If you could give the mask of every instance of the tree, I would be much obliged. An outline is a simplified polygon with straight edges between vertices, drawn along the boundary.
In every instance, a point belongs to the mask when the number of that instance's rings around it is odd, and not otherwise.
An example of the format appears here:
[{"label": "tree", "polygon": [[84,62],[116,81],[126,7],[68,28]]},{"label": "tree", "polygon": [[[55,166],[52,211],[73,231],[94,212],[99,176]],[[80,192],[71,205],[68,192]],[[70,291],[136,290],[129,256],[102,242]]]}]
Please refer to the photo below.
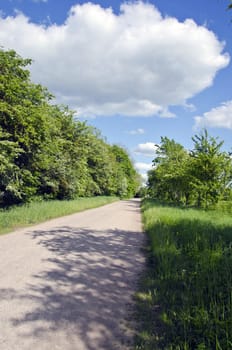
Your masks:
[{"label": "tree", "polygon": [[51,199],[68,199],[76,196],[111,195],[131,196],[136,192],[138,181],[138,176],[125,150],[116,146],[111,146],[104,140],[99,131],[74,118],[74,113],[66,106],[51,104],[52,96],[42,85],[31,83],[30,74],[26,67],[31,63],[31,59],[23,59],[14,50],[6,51],[0,49],[0,176],[0,205],[8,205],[27,201],[34,196],[38,195]]},{"label": "tree", "polygon": [[216,138],[209,136],[207,130],[204,129],[201,133],[193,137],[194,147],[190,154],[191,158],[191,180],[197,194],[197,206],[206,208],[217,203],[219,199],[223,196],[229,184],[231,177],[231,161],[229,156],[226,152],[222,152],[221,149],[224,141],[220,141]]},{"label": "tree", "polygon": [[117,185],[117,190],[116,194],[120,196],[121,197],[131,197],[135,195],[140,185],[140,179],[128,154],[126,150],[123,148],[117,145],[113,145],[111,149],[116,161],[114,175],[115,181]]},{"label": "tree", "polygon": [[20,170],[15,163],[15,161],[19,155],[22,151],[16,142],[10,141],[8,140],[9,134],[3,132],[0,127],[0,204],[8,205],[12,200],[14,201],[21,196],[20,191],[19,193],[20,187]]},{"label": "tree", "polygon": [[47,116],[46,141],[41,148],[38,161],[37,159],[37,170],[39,174],[39,181],[38,192],[47,198],[69,199],[77,195],[81,195],[85,190],[85,185],[82,183],[86,181],[86,160],[85,162],[86,153],[85,149],[87,144],[88,132],[85,123],[73,120],[73,112],[64,106],[48,105],[47,108]]},{"label": "tree", "polygon": [[153,160],[154,168],[148,173],[148,188],[150,195],[160,199],[178,203],[193,204],[199,207],[207,208],[216,204],[221,197],[222,199],[226,192],[230,191],[231,177],[232,172],[231,159],[228,153],[220,151],[224,142],[220,142],[215,138],[209,136],[207,130],[203,130],[200,134],[193,137],[194,149],[190,152],[188,152],[180,145],[173,140],[169,140],[166,136],[161,138],[161,143],[157,151],[157,157]]},{"label": "tree", "polygon": [[112,157],[110,145],[107,144],[98,130],[94,128],[89,128],[90,132],[89,137],[89,141],[87,147],[87,157],[88,179],[87,186],[86,190],[88,195],[110,195],[115,194],[116,189],[114,185],[113,176],[115,169],[114,157]]},{"label": "tree", "polygon": [[40,146],[45,140],[45,124],[44,109],[47,102],[51,96],[42,86],[31,83],[29,71],[24,68],[31,63],[31,60],[22,58],[12,50],[8,51],[0,50],[0,126],[6,142],[17,145],[20,151],[14,159],[14,169],[19,169],[17,177],[15,172],[11,179],[11,185],[4,189],[2,183],[2,191],[7,193],[8,199],[11,198],[12,202],[16,202],[23,201],[36,193],[37,184],[36,171],[37,156],[40,151]]},{"label": "tree", "polygon": [[191,190],[188,175],[188,167],[189,155],[182,145],[176,142],[172,139],[165,137],[161,137],[161,141],[160,145],[157,145],[157,152],[156,150],[157,157],[153,160],[153,164],[154,168],[148,173],[148,184],[149,192],[159,199],[166,200],[178,203],[183,202],[188,204],[189,199]]}]

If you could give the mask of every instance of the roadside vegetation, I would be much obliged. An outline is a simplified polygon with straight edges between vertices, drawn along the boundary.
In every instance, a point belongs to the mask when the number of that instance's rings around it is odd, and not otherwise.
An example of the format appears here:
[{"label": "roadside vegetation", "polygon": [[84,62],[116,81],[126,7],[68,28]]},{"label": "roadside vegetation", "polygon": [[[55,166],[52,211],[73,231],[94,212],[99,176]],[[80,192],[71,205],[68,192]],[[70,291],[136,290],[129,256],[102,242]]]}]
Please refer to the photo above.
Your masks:
[{"label": "roadside vegetation", "polygon": [[147,270],[141,282],[141,288],[137,294],[138,316],[141,326],[136,342],[136,349],[154,350],[158,349],[179,350],[206,349],[227,350],[232,349],[232,219],[230,214],[222,211],[206,211],[195,209],[186,209],[173,207],[148,199],[143,202],[142,206],[144,227],[148,235],[148,265]]},{"label": "roadside vegetation", "polygon": [[144,228],[148,236],[147,255],[147,268],[141,281],[140,290],[137,294],[138,316],[140,327],[136,341],[136,349],[153,350],[157,349],[161,350],[227,350],[232,349],[232,209],[232,164],[231,153],[222,150],[223,142],[209,135],[207,130],[203,130],[193,137],[193,150],[187,150],[173,139],[162,137],[160,144],[156,146],[156,156],[153,162],[153,168],[149,171],[147,188],[144,192],[144,199],[142,203],[142,208]]},{"label": "roadside vegetation", "polygon": [[22,58],[15,51],[0,49],[0,207],[8,207],[12,205],[29,202],[39,196],[45,199],[56,199],[60,200],[73,199],[80,197],[105,196],[118,196],[124,198],[133,196],[136,192],[140,183],[140,179],[126,150],[122,146],[108,144],[98,130],[77,119],[75,112],[65,106],[61,106],[53,103],[53,97],[45,87],[33,83],[30,78],[30,73],[27,67],[31,64],[31,60]]},{"label": "roadside vegetation", "polygon": [[102,196],[97,197],[80,198],[73,200],[67,200],[37,201],[25,204],[18,206],[14,206],[8,209],[0,210],[0,234],[8,232],[18,228],[38,223],[54,218],[71,214],[82,211],[88,209],[98,207],[118,200],[118,197]]},{"label": "roadside vegetation", "polygon": [[163,136],[159,145],[157,145],[156,156],[153,162],[153,169],[149,171],[148,178],[148,188],[147,192],[150,197],[155,198],[167,203],[180,206],[195,207],[206,209],[215,207],[221,201],[230,201],[232,192],[231,190],[232,176],[232,161],[230,152],[222,151],[223,141],[209,135],[207,130],[203,130],[193,137],[193,150],[187,150],[180,144],[174,140]]}]

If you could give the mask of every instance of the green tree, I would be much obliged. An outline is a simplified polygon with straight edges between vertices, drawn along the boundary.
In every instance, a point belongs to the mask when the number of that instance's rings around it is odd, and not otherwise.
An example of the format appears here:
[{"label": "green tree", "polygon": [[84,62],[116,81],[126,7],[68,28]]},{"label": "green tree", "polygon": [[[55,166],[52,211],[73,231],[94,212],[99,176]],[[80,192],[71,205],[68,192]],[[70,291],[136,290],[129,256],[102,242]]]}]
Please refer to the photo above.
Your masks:
[{"label": "green tree", "polygon": [[78,194],[81,195],[85,190],[85,186],[83,183],[86,177],[86,163],[85,158],[86,154],[87,134],[88,136],[86,124],[74,120],[72,111],[70,111],[67,107],[54,105],[55,106],[47,106],[47,129],[46,141],[41,149],[39,160],[37,163],[37,167],[39,174],[39,193],[49,198],[59,198],[57,199],[71,198]]},{"label": "green tree", "polygon": [[191,158],[191,180],[197,196],[197,203],[198,207],[204,207],[206,208],[217,203],[219,199],[223,196],[231,180],[231,160],[228,153],[220,151],[224,141],[220,141],[216,138],[209,136],[207,130],[204,129],[201,133],[193,137],[194,147],[190,154]]},{"label": "green tree", "polygon": [[[44,107],[52,96],[42,86],[31,83],[29,71],[24,68],[31,63],[32,60],[24,59],[17,55],[15,51],[5,51],[1,49],[0,52],[0,124],[2,131],[6,136],[5,141],[11,142],[21,149],[14,161],[15,167],[21,170],[17,176],[12,176],[11,185],[1,191],[7,192],[9,198],[16,202],[25,200],[35,194],[37,186],[36,169],[37,156],[40,151],[40,146],[45,140],[45,132]],[[12,197],[10,192],[12,189]]]},{"label": "green tree", "polygon": [[4,205],[27,201],[34,196],[38,195],[51,199],[55,198],[62,199],[78,196],[105,195],[117,194],[127,198],[135,193],[138,185],[138,175],[126,151],[118,146],[110,146],[102,137],[99,131],[75,119],[74,114],[68,107],[51,104],[52,96],[43,86],[31,82],[29,71],[25,68],[31,63],[31,59],[23,59],[14,50],[6,51],[0,49],[0,176],[0,203]]},{"label": "green tree", "polygon": [[133,197],[137,192],[141,184],[141,180],[134,167],[133,163],[130,158],[126,150],[118,145],[113,145],[111,149],[116,161],[114,175],[115,181],[117,185],[117,190],[116,194],[122,197]]},{"label": "green tree", "polygon": [[112,188],[112,182],[113,170],[114,172],[110,151],[110,147],[104,139],[99,131],[93,127],[89,127],[89,139],[87,147],[87,159],[88,178],[86,190],[87,195],[110,195],[114,193],[114,188]]},{"label": "green tree", "polygon": [[19,167],[14,163],[22,151],[16,142],[10,141],[8,140],[9,134],[3,132],[0,127],[0,205],[8,205],[13,201],[17,201],[17,198],[20,198],[21,194],[20,193],[20,184],[21,176]]},{"label": "green tree", "polygon": [[189,160],[189,155],[182,145],[176,142],[172,139],[165,137],[161,137],[161,141],[160,145],[157,145],[156,157],[153,161],[154,168],[148,173],[148,186],[150,194],[160,199],[179,203],[181,202],[188,204],[190,196],[191,190],[189,180],[188,170]]}]

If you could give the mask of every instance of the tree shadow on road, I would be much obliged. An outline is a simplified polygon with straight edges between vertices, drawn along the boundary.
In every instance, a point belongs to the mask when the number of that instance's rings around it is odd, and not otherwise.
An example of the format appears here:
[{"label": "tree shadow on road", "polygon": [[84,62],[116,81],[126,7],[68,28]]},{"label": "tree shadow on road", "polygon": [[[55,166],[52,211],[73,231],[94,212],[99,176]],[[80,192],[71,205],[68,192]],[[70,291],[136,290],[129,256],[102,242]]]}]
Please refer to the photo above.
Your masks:
[{"label": "tree shadow on road", "polygon": [[[132,343],[133,333],[125,320],[133,317],[133,307],[132,296],[136,288],[140,272],[143,268],[144,258],[141,251],[144,241],[144,236],[136,232],[116,230],[94,231],[67,226],[47,231],[33,231],[29,233],[35,241],[49,251],[49,257],[43,261],[44,266],[43,271],[34,276],[34,283],[27,286],[27,292],[23,295],[16,295],[11,298],[18,298],[22,303],[29,299],[34,306],[21,317],[11,320],[15,328],[29,326],[24,336],[37,338],[41,340],[46,338],[48,334],[56,334],[58,339],[62,334],[66,334],[66,341],[65,350],[72,349],[86,349],[90,350],[103,349],[126,349]],[[77,339],[82,342],[77,347]]]}]

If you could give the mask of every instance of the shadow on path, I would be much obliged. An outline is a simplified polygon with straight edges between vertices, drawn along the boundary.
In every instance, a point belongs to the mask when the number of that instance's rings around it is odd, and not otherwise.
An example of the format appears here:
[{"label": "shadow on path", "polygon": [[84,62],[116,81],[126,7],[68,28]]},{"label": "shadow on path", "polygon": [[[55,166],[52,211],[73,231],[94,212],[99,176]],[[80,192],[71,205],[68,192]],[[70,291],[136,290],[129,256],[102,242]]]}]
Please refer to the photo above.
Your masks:
[{"label": "shadow on path", "polygon": [[[90,350],[105,349],[127,349],[132,340],[132,333],[126,324],[125,319],[130,318],[133,309],[132,296],[136,288],[139,273],[143,267],[144,258],[141,252],[144,236],[136,232],[116,230],[94,231],[67,226],[47,231],[42,230],[30,232],[30,236],[39,244],[49,251],[49,257],[43,260],[43,270],[34,277],[33,284],[27,285],[25,293],[20,292],[20,294],[13,290],[8,291],[0,290],[0,296],[11,297],[23,303],[29,302],[34,306],[21,316],[10,320],[15,328],[25,329],[21,334],[28,338],[32,337],[44,341],[54,333],[58,340],[64,333],[66,338],[63,349],[86,349]],[[132,203],[131,210],[136,210]]]}]

